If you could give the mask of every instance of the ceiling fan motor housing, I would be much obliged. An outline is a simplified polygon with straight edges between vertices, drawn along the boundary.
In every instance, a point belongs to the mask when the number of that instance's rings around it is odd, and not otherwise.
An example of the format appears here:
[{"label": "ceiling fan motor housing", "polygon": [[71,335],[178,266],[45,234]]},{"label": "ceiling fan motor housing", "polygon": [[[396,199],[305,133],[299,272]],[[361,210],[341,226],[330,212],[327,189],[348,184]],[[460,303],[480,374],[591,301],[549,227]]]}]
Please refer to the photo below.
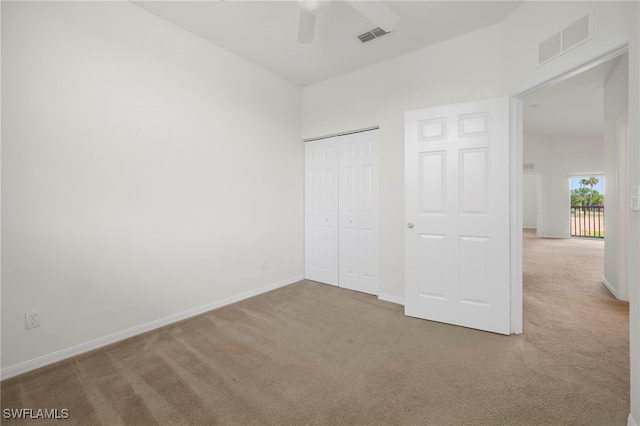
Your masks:
[{"label": "ceiling fan motor housing", "polygon": [[305,13],[311,15],[317,15],[320,11],[326,7],[328,0],[298,0],[299,8]]}]

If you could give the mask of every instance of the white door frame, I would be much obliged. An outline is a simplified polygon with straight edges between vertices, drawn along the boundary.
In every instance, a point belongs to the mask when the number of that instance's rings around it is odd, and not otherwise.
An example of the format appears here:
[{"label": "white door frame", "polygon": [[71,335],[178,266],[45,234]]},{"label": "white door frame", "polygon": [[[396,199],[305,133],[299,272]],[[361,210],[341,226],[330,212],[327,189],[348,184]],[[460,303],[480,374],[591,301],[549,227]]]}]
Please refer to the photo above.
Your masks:
[{"label": "white door frame", "polygon": [[[628,210],[628,163],[628,110],[617,122],[617,131],[616,133],[617,151],[616,177],[618,198],[618,218],[619,228],[622,224],[626,224],[629,219]],[[629,301],[628,280],[627,281],[628,253],[627,245],[628,243],[627,230],[625,227],[624,232],[619,232],[619,238],[617,250],[617,269],[619,286],[618,297],[623,300]]]},{"label": "white door frame", "polygon": [[522,238],[522,223],[523,213],[522,209],[523,151],[523,118],[522,101],[525,96],[535,91],[558,83],[628,52],[629,39],[627,35],[623,35],[603,44],[595,46],[561,68],[546,73],[531,81],[509,94],[511,98],[510,125],[511,163],[510,179],[511,185],[510,191],[511,201],[510,205],[511,251],[510,261],[511,265],[511,333],[520,335],[523,331],[523,296],[522,265],[523,261]]}]

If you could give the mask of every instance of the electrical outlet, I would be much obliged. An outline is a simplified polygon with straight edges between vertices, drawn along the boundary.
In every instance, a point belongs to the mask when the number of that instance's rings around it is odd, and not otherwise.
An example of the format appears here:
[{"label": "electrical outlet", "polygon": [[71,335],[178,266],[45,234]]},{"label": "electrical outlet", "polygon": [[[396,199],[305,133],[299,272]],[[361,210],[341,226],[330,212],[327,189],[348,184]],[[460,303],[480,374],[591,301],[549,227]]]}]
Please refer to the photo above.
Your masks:
[{"label": "electrical outlet", "polygon": [[262,260],[261,264],[261,268],[262,270],[266,270],[267,268],[267,260]]},{"label": "electrical outlet", "polygon": [[29,311],[25,312],[25,325],[26,329],[30,329],[32,328],[39,327],[41,324],[41,320],[40,311],[38,310],[31,310],[33,311]]}]

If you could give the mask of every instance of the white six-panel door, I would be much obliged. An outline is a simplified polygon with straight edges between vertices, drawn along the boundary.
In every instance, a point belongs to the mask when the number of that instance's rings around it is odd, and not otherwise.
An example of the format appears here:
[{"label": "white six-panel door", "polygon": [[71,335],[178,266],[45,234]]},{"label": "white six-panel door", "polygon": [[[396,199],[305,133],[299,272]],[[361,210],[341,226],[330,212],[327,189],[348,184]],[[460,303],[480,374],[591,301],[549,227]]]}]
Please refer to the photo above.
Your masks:
[{"label": "white six-panel door", "polygon": [[406,220],[405,253],[405,315],[506,334],[510,334],[509,235],[509,101],[504,98],[411,111],[405,114],[405,210]]},{"label": "white six-panel door", "polygon": [[305,142],[305,278],[371,294],[378,294],[378,177],[377,130],[373,130],[313,141]]},{"label": "white six-panel door", "polygon": [[338,201],[338,137],[333,137],[305,143],[305,278],[337,286],[339,282],[339,231],[338,224],[339,220]]},{"label": "white six-panel door", "polygon": [[339,138],[339,187],[340,269],[340,287],[378,295],[378,209],[377,143],[378,134],[376,130],[345,135]]}]

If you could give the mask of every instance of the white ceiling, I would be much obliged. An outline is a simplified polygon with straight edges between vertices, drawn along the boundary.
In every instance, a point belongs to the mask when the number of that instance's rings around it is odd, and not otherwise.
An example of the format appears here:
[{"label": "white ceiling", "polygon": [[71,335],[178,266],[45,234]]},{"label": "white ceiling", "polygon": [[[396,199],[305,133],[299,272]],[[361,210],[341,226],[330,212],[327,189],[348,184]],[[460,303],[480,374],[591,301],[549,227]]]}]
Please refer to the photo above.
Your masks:
[{"label": "white ceiling", "polygon": [[618,57],[562,82],[537,91],[525,97],[524,102],[524,132],[552,135],[593,136],[603,136],[604,111],[603,98],[603,87],[620,59]]},{"label": "white ceiling", "polygon": [[364,44],[355,36],[376,27],[342,0],[333,0],[317,17],[314,41],[305,45],[297,43],[299,8],[297,1],[181,1],[134,1],[138,6],[203,38],[300,86],[304,86],[333,77],[500,22],[520,5],[522,1],[416,1],[388,0],[383,3],[400,16],[400,23],[391,34]]},{"label": "white ceiling", "polygon": [[[342,0],[333,0],[317,17],[314,41],[305,45],[297,43],[299,8],[297,1],[201,0],[197,1],[181,0],[166,1],[139,0],[133,3],[144,9],[302,87],[330,78],[503,21],[523,1],[484,1],[384,0],[385,4],[400,16],[400,23],[391,34],[364,44],[355,36],[376,27]],[[527,96],[524,100],[524,127],[526,132],[562,135],[602,136],[603,123],[603,87],[618,60],[612,60],[575,77]]]}]

